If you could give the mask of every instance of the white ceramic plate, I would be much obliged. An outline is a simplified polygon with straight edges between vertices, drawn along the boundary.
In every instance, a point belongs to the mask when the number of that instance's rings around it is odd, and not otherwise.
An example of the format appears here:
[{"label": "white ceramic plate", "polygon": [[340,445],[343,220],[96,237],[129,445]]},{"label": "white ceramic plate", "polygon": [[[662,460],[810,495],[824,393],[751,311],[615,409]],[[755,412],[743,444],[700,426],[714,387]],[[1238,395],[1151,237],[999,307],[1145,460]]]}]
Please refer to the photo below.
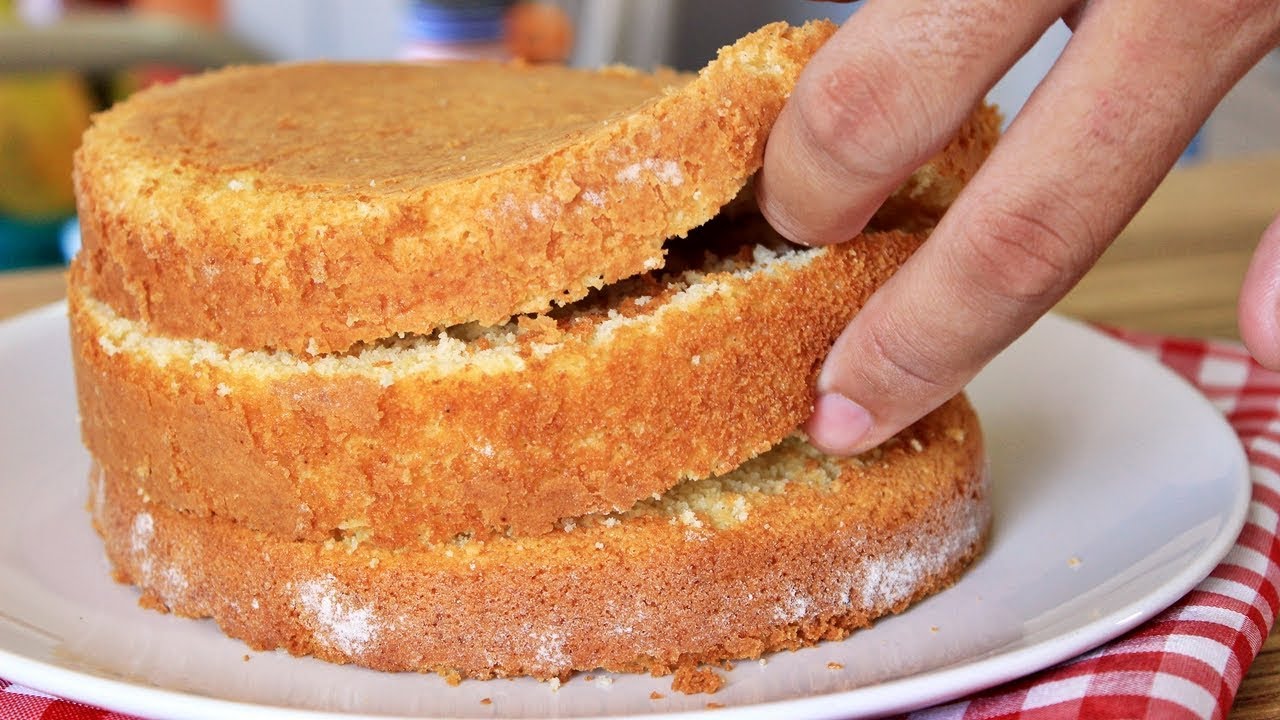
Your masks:
[{"label": "white ceramic plate", "polygon": [[715,697],[672,694],[668,679],[614,675],[611,682],[576,679],[557,691],[531,680],[470,682],[452,688],[437,676],[377,673],[274,653],[254,653],[222,635],[212,623],[162,615],[137,608],[135,590],[114,583],[84,508],[87,458],[79,443],[63,310],[55,305],[0,326],[0,677],[65,697],[149,717],[219,718],[248,713],[265,718],[316,717],[331,713],[375,716],[522,717],[644,716],[705,711],[709,699],[727,706],[715,718],[846,717],[906,710],[948,700],[1046,667],[1121,634],[1171,604],[1203,578],[1229,549],[1242,525],[1250,491],[1246,463],[1236,437],[1207,400],[1155,362],[1083,326],[1058,318],[1047,318],[990,366],[970,389],[986,428],[994,480],[996,521],[989,551],[954,588],[845,641],[738,665]]}]

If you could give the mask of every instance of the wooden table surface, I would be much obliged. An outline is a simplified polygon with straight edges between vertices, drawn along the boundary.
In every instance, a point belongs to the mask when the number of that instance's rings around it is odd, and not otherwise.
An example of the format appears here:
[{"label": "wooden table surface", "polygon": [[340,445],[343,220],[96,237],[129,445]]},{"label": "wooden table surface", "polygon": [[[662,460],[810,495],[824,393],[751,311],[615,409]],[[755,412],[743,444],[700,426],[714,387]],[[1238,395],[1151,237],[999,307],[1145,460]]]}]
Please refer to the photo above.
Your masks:
[{"label": "wooden table surface", "polygon": [[[1058,306],[1061,312],[1091,320],[1132,328],[1180,335],[1238,338],[1235,317],[1236,294],[1249,258],[1260,233],[1280,210],[1280,154],[1218,163],[1175,171],[1082,283]],[[1280,633],[1272,633],[1244,681],[1231,716],[1232,720],[1272,720],[1280,717]],[[0,273],[0,318],[62,298],[63,294],[61,269]]]}]

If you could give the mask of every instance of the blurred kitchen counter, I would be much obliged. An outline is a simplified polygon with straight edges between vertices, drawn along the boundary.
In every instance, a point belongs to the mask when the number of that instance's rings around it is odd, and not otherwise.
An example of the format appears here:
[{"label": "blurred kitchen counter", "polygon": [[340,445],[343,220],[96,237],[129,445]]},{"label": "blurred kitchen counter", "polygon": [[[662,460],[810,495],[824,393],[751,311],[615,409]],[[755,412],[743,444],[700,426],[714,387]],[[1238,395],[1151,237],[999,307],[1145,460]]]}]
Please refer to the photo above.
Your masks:
[{"label": "blurred kitchen counter", "polygon": [[64,277],[65,269],[61,267],[49,268],[0,271],[0,319],[65,298]]},{"label": "blurred kitchen counter", "polygon": [[[1154,332],[1205,337],[1238,338],[1235,317],[1236,297],[1248,260],[1260,234],[1280,209],[1280,153],[1247,159],[1220,161],[1174,171],[1095,268],[1059,306],[1061,312],[1097,322]],[[1240,689],[1232,720],[1270,720],[1280,717],[1280,635],[1271,635]],[[64,295],[62,268],[0,273],[0,318],[59,299]]]},{"label": "blurred kitchen counter", "polygon": [[1213,162],[1174,171],[1088,275],[1058,307],[1058,311],[1090,320],[1140,330],[1203,337],[1239,338],[1234,311],[1241,280],[1260,234],[1280,211],[1280,153],[1251,158]]}]

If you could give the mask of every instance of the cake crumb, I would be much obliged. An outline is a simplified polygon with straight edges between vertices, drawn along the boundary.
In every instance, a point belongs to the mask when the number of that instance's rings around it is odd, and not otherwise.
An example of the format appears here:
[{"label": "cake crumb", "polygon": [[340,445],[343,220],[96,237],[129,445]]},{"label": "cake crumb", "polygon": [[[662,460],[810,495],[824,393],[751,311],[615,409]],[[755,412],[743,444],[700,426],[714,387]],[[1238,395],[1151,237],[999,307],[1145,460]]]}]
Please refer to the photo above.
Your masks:
[{"label": "cake crumb", "polygon": [[560,679],[557,677],[553,677],[547,680],[547,684],[550,688],[552,693],[558,693],[559,690],[562,684]]},{"label": "cake crumb", "polygon": [[706,708],[711,710],[724,708],[726,706],[720,703],[714,702],[706,702]]},{"label": "cake crumb", "polygon": [[758,659],[758,663],[760,667],[766,667],[768,664],[768,659],[764,657],[762,657]]},{"label": "cake crumb", "polygon": [[660,700],[665,698],[666,696],[656,691],[652,691],[649,695],[650,700]]},{"label": "cake crumb", "polygon": [[930,630],[931,633],[935,633],[939,632],[939,627],[937,626],[932,626],[931,625]]},{"label": "cake crumb", "polygon": [[483,705],[488,705],[492,704],[492,702],[491,698],[485,697],[480,700],[480,704]]},{"label": "cake crumb", "polygon": [[678,516],[679,521],[685,525],[697,528],[701,528],[703,524],[694,511],[685,507]]},{"label": "cake crumb", "polygon": [[832,661],[827,663],[827,668],[830,670],[840,670],[844,669],[844,665],[840,663]]},{"label": "cake crumb", "polygon": [[243,661],[246,662],[250,661],[250,655],[246,654],[244,654],[242,658]]},{"label": "cake crumb", "polygon": [[702,693],[713,694],[722,688],[724,681],[723,677],[710,668],[700,668],[692,666],[682,666],[674,674],[671,686],[673,690],[685,694],[695,694]]},{"label": "cake crumb", "polygon": [[1067,561],[1068,567],[1072,569],[1077,569],[1081,566],[1082,562],[1077,556],[1071,556]]}]

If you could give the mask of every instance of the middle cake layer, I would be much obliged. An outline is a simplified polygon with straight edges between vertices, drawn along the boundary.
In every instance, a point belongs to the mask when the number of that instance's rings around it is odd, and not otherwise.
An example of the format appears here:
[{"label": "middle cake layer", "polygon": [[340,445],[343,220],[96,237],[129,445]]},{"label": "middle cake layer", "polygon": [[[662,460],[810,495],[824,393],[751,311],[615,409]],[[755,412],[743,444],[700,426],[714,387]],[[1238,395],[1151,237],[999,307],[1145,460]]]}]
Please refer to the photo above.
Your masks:
[{"label": "middle cake layer", "polygon": [[551,531],[560,518],[622,510],[681,481],[728,471],[779,442],[810,413],[813,378],[832,341],[865,300],[916,249],[923,237],[896,232],[874,233],[830,249],[801,249],[783,245],[756,225],[729,231],[761,241],[687,261],[687,269],[625,282],[554,316],[526,319],[498,328],[463,327],[363,346],[346,353],[316,357],[228,348],[206,341],[160,337],[73,287],[70,309],[83,435],[94,457],[111,475],[133,478],[150,499],[193,514],[225,516],[252,528],[299,539],[353,539],[387,548],[495,533],[530,535]]}]

